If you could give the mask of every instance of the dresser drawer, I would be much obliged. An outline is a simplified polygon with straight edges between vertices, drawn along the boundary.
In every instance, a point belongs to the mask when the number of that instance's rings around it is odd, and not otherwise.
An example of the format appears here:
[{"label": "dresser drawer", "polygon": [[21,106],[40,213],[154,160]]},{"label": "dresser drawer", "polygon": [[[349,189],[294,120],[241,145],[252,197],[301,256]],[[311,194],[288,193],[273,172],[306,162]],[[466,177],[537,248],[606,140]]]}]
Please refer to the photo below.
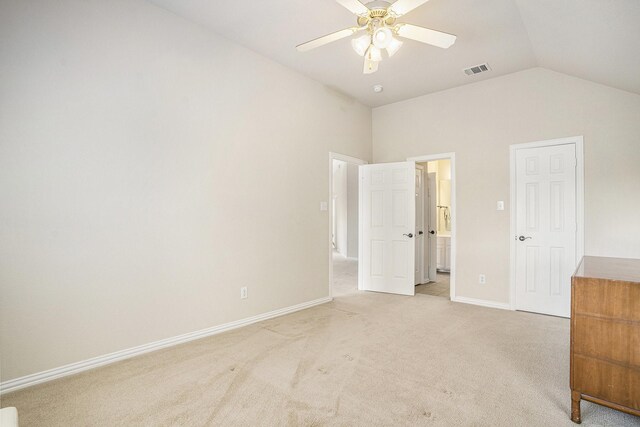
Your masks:
[{"label": "dresser drawer", "polygon": [[613,402],[631,409],[640,410],[640,369],[631,368],[604,361],[582,356],[574,353],[573,389],[583,394],[596,397],[608,401]]},{"label": "dresser drawer", "polygon": [[633,283],[621,281],[610,281],[604,286],[602,279],[579,278],[573,277],[572,283],[575,290],[573,295],[575,300],[573,302],[574,314],[589,314],[634,321],[640,321],[640,287],[637,283]]},{"label": "dresser drawer", "polygon": [[640,369],[640,322],[620,321],[581,315],[576,315],[573,331],[573,351],[584,356],[591,356],[616,362]]}]

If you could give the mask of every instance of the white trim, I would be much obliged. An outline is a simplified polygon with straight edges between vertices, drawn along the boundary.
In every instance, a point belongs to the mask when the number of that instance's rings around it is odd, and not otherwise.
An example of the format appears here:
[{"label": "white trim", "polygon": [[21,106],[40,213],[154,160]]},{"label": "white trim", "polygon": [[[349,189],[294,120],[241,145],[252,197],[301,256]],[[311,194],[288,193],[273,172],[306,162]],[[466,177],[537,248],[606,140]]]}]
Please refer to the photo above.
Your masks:
[{"label": "white trim", "polygon": [[450,160],[451,174],[451,254],[450,277],[450,299],[455,302],[456,298],[456,263],[457,241],[457,226],[456,203],[456,169],[455,152],[449,152],[440,154],[410,157],[406,160],[418,163],[440,160]]},{"label": "white trim", "polygon": [[[332,207],[333,199],[333,160],[338,160],[357,165],[363,165],[368,163],[364,160],[334,152],[329,152],[329,203],[328,207],[329,227],[329,238],[328,236],[329,244],[329,297],[332,298],[333,282],[333,247],[332,243],[333,221]],[[359,244],[358,251],[359,251],[358,258],[360,257],[360,248],[361,246],[360,235],[359,231],[358,240]]]},{"label": "white trim", "polygon": [[464,297],[455,297],[450,301],[461,303],[476,305],[485,307],[498,309],[511,310],[511,305],[508,303],[501,303],[493,301],[472,298]]},{"label": "white trim", "polygon": [[[429,282],[425,280],[425,271],[426,271],[424,259],[425,259],[424,253],[425,251],[425,240],[428,240],[427,235],[424,231],[426,230],[425,223],[425,175],[425,170],[424,166],[416,164],[416,169],[420,171],[421,190],[422,194],[420,195],[421,203],[421,213],[420,224],[418,224],[418,218],[416,217],[416,230],[422,230],[422,242],[421,259],[414,261],[419,263],[419,272],[420,270],[419,280],[416,285]],[[416,233],[416,242],[418,238],[418,233]]]},{"label": "white trim", "polygon": [[[358,175],[358,240],[358,259],[361,260],[363,259],[363,227],[361,219],[363,218],[363,199],[362,184],[364,177],[363,173],[362,168],[359,168]],[[361,267],[360,269],[360,264],[358,264],[358,282],[357,287],[359,291],[363,291],[363,272]]]},{"label": "white trim", "polygon": [[584,151],[583,136],[574,136],[565,138],[510,145],[510,232],[509,236],[510,244],[510,308],[516,311],[516,274],[515,261],[516,243],[515,238],[517,229],[516,218],[516,177],[515,162],[516,150],[523,149],[571,144],[575,144],[576,163],[576,266],[584,255]]},{"label": "white trim", "polygon": [[326,297],[279,309],[251,317],[196,331],[161,340],[135,347],[100,356],[33,374],[10,380],[0,383],[0,395],[63,377],[75,374],[102,366],[164,348],[181,344],[198,339],[214,335],[265,320],[295,312],[332,301],[332,297]]}]

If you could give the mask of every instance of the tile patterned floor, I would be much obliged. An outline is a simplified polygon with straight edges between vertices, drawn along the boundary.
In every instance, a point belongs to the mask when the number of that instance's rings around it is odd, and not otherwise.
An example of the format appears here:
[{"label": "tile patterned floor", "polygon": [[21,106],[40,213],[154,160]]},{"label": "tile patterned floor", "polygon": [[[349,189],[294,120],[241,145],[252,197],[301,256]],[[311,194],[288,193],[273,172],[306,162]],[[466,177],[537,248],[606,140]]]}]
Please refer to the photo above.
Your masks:
[{"label": "tile patterned floor", "polygon": [[436,281],[424,284],[417,285],[415,289],[416,293],[449,298],[450,297],[449,274],[447,273],[438,272],[437,274]]}]

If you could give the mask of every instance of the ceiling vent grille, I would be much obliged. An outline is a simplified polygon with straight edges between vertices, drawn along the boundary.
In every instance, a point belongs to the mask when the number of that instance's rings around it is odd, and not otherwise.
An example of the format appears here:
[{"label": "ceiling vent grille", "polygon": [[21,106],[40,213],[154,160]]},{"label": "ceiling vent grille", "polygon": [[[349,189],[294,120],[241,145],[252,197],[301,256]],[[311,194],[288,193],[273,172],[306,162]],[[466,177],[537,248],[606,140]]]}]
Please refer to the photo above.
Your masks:
[{"label": "ceiling vent grille", "polygon": [[463,70],[466,75],[473,75],[485,72],[492,70],[491,69],[487,63],[483,63],[485,64],[481,64],[473,66]]}]

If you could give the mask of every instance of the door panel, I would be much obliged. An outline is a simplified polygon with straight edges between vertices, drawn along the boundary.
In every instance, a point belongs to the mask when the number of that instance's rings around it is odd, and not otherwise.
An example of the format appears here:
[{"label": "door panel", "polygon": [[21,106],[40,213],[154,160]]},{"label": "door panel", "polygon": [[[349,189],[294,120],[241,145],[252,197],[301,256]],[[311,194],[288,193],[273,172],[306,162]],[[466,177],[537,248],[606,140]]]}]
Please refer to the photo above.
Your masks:
[{"label": "door panel", "polygon": [[359,167],[361,190],[360,219],[362,243],[360,257],[362,264],[359,289],[365,290],[410,295],[414,295],[415,265],[415,246],[414,242],[415,224],[415,162],[400,162],[396,163],[365,165]]},{"label": "door panel", "polygon": [[556,146],[522,149],[516,150],[516,228],[517,232],[516,241],[516,309],[568,317],[570,313],[570,278],[577,264],[576,255],[576,156],[574,143]]}]

